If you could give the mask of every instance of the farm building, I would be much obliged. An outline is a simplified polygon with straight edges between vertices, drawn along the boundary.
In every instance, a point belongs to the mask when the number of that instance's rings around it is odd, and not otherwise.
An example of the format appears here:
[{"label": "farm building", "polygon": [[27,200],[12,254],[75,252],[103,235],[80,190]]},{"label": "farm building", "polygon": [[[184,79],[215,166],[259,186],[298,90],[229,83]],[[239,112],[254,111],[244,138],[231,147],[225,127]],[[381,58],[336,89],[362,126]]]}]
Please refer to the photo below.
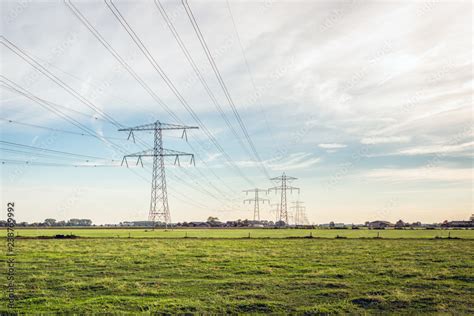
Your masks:
[{"label": "farm building", "polygon": [[377,221],[373,221],[368,223],[368,227],[374,229],[381,229],[393,226],[394,225],[387,221],[383,221],[379,220]]}]

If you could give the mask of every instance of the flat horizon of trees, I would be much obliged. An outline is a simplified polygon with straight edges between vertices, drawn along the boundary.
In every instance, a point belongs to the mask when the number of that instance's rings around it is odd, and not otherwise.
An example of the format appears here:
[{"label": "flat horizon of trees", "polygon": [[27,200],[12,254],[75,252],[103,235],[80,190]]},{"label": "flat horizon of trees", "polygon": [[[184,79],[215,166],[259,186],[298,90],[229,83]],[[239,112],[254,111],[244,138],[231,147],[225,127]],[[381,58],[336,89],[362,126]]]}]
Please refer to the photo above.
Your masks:
[{"label": "flat horizon of trees", "polygon": [[[41,222],[36,222],[32,223],[24,222],[17,222],[16,225],[18,227],[67,227],[88,226],[92,226],[92,220],[88,219],[83,219],[73,218],[66,221],[64,220],[58,221],[52,218],[48,218]],[[7,227],[7,222],[3,220],[0,220],[0,227]]]}]

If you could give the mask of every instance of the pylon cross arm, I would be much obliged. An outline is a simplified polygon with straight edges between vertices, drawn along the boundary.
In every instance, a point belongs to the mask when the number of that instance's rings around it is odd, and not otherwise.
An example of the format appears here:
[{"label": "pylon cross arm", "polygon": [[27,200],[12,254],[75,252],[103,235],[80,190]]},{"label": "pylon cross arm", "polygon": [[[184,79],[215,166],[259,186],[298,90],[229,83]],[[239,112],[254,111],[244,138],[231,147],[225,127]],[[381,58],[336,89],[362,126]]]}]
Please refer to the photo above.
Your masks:
[{"label": "pylon cross arm", "polygon": [[194,129],[198,129],[198,127],[194,126],[189,126],[174,124],[162,123],[158,121],[157,122],[148,124],[140,125],[138,126],[119,129],[119,131],[143,131],[159,129],[164,130],[177,130]]},{"label": "pylon cross arm", "polygon": [[271,187],[273,188],[269,188],[267,191],[268,193],[272,191],[272,190],[276,192],[279,190],[281,190],[281,187]]}]

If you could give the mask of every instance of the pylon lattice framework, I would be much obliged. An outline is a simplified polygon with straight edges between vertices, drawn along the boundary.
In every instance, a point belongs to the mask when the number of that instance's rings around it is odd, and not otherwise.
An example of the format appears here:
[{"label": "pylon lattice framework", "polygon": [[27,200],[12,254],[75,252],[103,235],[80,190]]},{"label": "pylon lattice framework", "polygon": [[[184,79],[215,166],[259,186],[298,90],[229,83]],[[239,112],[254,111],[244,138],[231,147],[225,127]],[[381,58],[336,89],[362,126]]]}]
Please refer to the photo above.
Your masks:
[{"label": "pylon lattice framework", "polygon": [[153,228],[155,225],[155,221],[159,221],[164,222],[166,226],[171,223],[171,219],[168,202],[164,159],[167,157],[175,157],[174,164],[179,164],[179,156],[191,156],[190,163],[195,163],[193,154],[167,149],[163,148],[162,132],[165,130],[183,130],[182,137],[187,140],[186,129],[196,129],[199,127],[162,123],[157,120],[156,122],[129,128],[123,128],[118,131],[129,131],[128,139],[132,138],[135,143],[134,131],[154,131],[154,148],[123,156],[122,165],[125,162],[128,168],[128,163],[127,158],[133,157],[137,157],[137,166],[140,162],[143,168],[143,162],[142,157],[153,157],[153,163],[151,187],[151,195],[149,215],[148,220],[153,222]]},{"label": "pylon lattice framework", "polygon": [[275,223],[279,220],[280,212],[280,204],[278,203],[274,203],[276,204],[270,204],[271,207],[274,207],[274,209],[272,209],[271,208],[270,213],[274,213],[275,215]]},{"label": "pylon lattice framework", "polygon": [[294,210],[294,221],[295,225],[303,225],[308,223],[305,212],[306,208],[303,205],[304,202],[299,201],[295,201],[291,203],[294,205],[290,208],[293,210]]},{"label": "pylon lattice framework", "polygon": [[242,202],[248,202],[249,204],[253,202],[254,202],[254,215],[253,217],[254,221],[256,220],[260,221],[260,213],[259,206],[260,202],[265,203],[267,200],[268,204],[270,202],[268,199],[260,198],[259,196],[259,192],[263,192],[267,193],[267,190],[264,190],[256,188],[255,189],[245,190],[242,192],[246,192],[247,196],[249,192],[253,192],[255,197],[250,199],[246,199]]},{"label": "pylon lattice framework", "polygon": [[282,176],[269,179],[271,180],[280,182],[280,185],[268,189],[268,192],[275,191],[276,194],[278,190],[281,191],[280,214],[279,221],[283,221],[287,225],[289,224],[287,204],[287,191],[293,192],[293,190],[297,190],[299,194],[300,190],[301,189],[288,185],[293,181],[298,179],[293,177],[287,176],[283,172]]}]

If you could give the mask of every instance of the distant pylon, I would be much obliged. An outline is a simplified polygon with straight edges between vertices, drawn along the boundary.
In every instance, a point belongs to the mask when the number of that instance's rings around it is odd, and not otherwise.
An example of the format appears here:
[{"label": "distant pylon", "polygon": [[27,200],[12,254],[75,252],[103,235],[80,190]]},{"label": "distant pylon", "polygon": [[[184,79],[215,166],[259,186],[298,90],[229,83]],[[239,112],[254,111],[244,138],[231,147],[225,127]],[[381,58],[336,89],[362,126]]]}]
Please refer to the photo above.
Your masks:
[{"label": "distant pylon", "polygon": [[294,210],[294,219],[295,225],[302,225],[306,224],[307,218],[306,220],[305,210],[305,206],[301,205],[305,202],[298,201],[292,202],[293,206],[290,208]]},{"label": "distant pylon", "polygon": [[260,221],[260,217],[259,206],[260,202],[265,203],[265,201],[270,202],[268,199],[260,198],[259,196],[259,192],[263,192],[267,193],[267,190],[264,190],[256,188],[254,189],[246,190],[242,191],[244,192],[248,195],[249,192],[253,192],[255,194],[253,199],[246,199],[242,202],[249,202],[249,204],[253,202],[254,202],[254,215],[253,219],[259,221]]},{"label": "distant pylon", "polygon": [[280,214],[280,204],[278,203],[277,203],[269,205],[272,207],[276,207],[275,208],[270,210],[270,212],[275,214],[275,223],[278,222]]},{"label": "distant pylon", "polygon": [[284,172],[280,177],[271,178],[270,180],[278,181],[281,183],[280,186],[273,187],[268,189],[268,193],[274,190],[276,194],[279,189],[281,193],[280,214],[279,221],[283,221],[287,226],[289,223],[287,205],[287,191],[289,190],[291,194],[293,190],[297,190],[299,194],[300,189],[296,187],[293,187],[289,185],[290,182],[297,179],[297,178],[287,176]]},{"label": "distant pylon", "polygon": [[192,154],[176,151],[163,148],[162,130],[183,130],[182,138],[187,139],[186,129],[197,129],[198,127],[161,123],[160,120],[156,122],[129,128],[123,128],[118,131],[129,131],[128,139],[132,138],[135,143],[134,131],[154,131],[154,148],[123,156],[122,165],[125,162],[128,168],[127,157],[137,157],[136,164],[140,163],[143,167],[143,162],[142,157],[153,157],[153,165],[151,187],[151,197],[149,215],[149,221],[153,221],[153,227],[155,227],[155,221],[158,220],[164,222],[166,226],[171,223],[171,219],[168,202],[164,160],[165,157],[175,157],[174,163],[179,165],[179,156],[191,156],[191,163],[194,163],[194,155]]}]

